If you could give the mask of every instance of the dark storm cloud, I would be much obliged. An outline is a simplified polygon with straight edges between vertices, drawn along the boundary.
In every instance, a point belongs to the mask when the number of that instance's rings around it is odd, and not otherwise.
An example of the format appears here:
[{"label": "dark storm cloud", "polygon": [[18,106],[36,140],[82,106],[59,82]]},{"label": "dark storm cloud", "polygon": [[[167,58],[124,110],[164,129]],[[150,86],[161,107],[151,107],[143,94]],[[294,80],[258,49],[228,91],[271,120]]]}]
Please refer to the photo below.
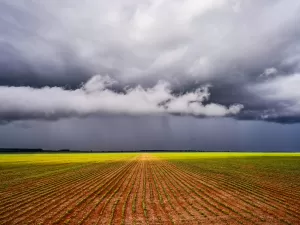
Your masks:
[{"label": "dark storm cloud", "polygon": [[[113,0],[108,3],[104,1],[55,0],[42,2],[37,0],[21,1],[0,0],[0,98],[0,116],[3,121],[30,119],[56,119],[75,116],[82,117],[114,113],[120,114],[159,113],[163,112],[197,116],[234,116],[240,119],[249,119],[285,122],[296,122],[300,119],[299,91],[293,87],[293,94],[284,92],[291,84],[300,85],[297,75],[300,71],[300,2],[296,0],[265,0],[261,1],[239,0],[209,0],[205,1],[191,0],[180,1],[166,0],[145,1],[135,0],[124,1]],[[86,93],[82,88],[87,82],[91,81],[96,74],[107,75],[117,81],[121,92],[113,91],[107,96],[108,89],[98,89],[92,93]],[[160,80],[170,83],[170,87],[161,92],[158,99],[153,89]],[[196,90],[209,84],[205,99],[197,94]],[[132,93],[148,97],[136,100]],[[131,85],[131,92],[124,90],[127,85]],[[276,92],[276,98],[271,97]]]},{"label": "dark storm cloud", "polygon": [[72,119],[63,119],[59,121],[22,121],[9,123],[0,127],[0,139],[1,147],[28,148],[61,149],[96,150],[125,150],[158,149],[174,150],[187,149],[219,151],[227,150],[236,151],[299,151],[300,145],[299,138],[300,126],[296,124],[286,126],[281,124],[269,123],[258,121],[240,121],[229,119],[198,119],[191,117],[157,116],[105,116],[100,118]]}]

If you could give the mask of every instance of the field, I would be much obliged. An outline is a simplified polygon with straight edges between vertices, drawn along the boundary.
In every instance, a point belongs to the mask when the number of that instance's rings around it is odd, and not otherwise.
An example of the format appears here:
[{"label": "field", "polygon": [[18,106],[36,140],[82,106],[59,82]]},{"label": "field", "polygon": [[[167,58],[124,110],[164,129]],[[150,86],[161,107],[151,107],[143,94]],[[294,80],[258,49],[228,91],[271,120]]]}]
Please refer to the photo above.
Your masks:
[{"label": "field", "polygon": [[300,224],[300,154],[294,153],[279,154],[273,153],[100,153],[58,153],[49,154],[0,154],[0,224],[155,224]]}]

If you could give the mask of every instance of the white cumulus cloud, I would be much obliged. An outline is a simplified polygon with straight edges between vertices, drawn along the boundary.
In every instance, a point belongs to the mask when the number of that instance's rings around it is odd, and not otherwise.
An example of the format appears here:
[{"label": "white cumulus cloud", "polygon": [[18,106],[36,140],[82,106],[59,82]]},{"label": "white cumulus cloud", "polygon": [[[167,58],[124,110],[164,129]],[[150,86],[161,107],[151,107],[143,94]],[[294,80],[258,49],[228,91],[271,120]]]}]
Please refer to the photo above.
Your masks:
[{"label": "white cumulus cloud", "polygon": [[44,119],[67,117],[77,117],[106,114],[125,114],[129,115],[154,114],[176,114],[198,116],[222,116],[233,115],[239,113],[243,106],[238,104],[234,104],[228,107],[218,104],[211,103],[207,104],[203,104],[204,101],[209,99],[209,91],[207,86],[203,87],[191,92],[180,95],[173,94],[169,84],[163,81],[158,82],[154,87],[149,88],[145,88],[138,86],[128,89],[123,92],[118,92],[108,89],[115,81],[107,76],[102,76],[98,75],[93,77],[79,88],[75,90],[67,90],[60,87],[47,87],[41,88],[4,86],[0,87],[0,117],[9,119],[10,117],[19,116],[23,119],[34,117]]}]

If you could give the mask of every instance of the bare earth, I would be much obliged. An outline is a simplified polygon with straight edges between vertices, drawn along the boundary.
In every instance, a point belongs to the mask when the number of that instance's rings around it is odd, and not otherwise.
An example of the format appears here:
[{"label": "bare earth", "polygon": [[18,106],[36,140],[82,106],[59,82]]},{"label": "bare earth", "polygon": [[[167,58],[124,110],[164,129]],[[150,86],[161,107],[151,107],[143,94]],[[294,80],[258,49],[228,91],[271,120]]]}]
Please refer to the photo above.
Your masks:
[{"label": "bare earth", "polygon": [[22,178],[25,168],[20,173],[20,178],[11,176],[16,174],[20,168],[1,168],[0,172],[1,182],[5,183],[0,190],[0,224],[157,224],[300,224],[300,192],[299,177],[290,178],[285,174],[275,173],[270,176],[260,172],[254,173],[254,167],[250,163],[239,170],[218,173],[218,167],[210,170],[204,168],[200,169],[195,165],[162,159],[151,154],[141,154],[127,160],[121,161],[115,160],[105,163],[95,163],[64,165],[45,165],[40,176],[35,175]]}]

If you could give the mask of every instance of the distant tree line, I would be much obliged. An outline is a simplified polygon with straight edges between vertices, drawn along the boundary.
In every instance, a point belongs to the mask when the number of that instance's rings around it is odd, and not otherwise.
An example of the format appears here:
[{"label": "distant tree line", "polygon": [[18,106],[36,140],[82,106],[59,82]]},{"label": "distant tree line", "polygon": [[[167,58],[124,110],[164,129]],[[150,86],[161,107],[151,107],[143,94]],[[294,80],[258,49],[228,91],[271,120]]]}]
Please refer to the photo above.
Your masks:
[{"label": "distant tree line", "polygon": [[[186,149],[178,150],[170,149],[166,150],[160,149],[147,149],[127,150],[81,150],[61,149],[50,149],[45,150],[41,148],[0,148],[0,153],[57,153],[61,152],[66,153],[70,152],[71,153],[89,153],[87,152],[94,153],[114,153],[121,152],[119,153],[126,152],[237,152],[239,151],[222,150],[214,151],[204,150],[200,150]],[[271,152],[273,151],[269,151],[267,152]]]},{"label": "distant tree line", "polygon": [[0,152],[43,152],[44,150],[39,148],[35,149],[23,148],[0,148]]},{"label": "distant tree line", "polygon": [[25,153],[47,152],[47,153],[51,152],[55,153],[56,152],[84,152],[82,153],[91,152],[95,152],[93,153],[102,152],[206,152],[203,150],[160,150],[153,149],[145,150],[88,150],[90,151],[84,150],[77,150],[63,149],[45,150],[41,148],[0,148],[0,153],[8,153],[12,152]]}]

